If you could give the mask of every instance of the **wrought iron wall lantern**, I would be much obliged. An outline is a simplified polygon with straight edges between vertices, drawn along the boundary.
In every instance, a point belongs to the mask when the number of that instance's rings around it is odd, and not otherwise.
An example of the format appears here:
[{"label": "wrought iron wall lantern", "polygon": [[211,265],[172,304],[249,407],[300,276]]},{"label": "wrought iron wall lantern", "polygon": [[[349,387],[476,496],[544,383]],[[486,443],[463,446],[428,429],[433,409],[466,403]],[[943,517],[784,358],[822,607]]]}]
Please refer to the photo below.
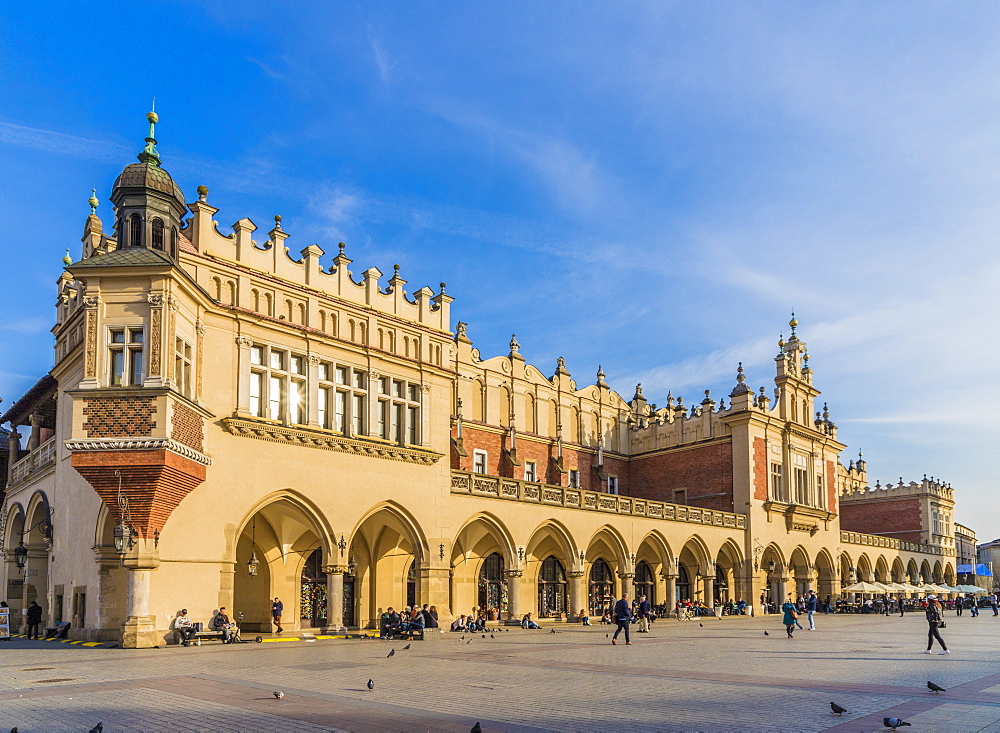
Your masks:
[{"label": "wrought iron wall lantern", "polygon": [[767,564],[769,572],[769,573],[773,573],[775,570],[776,565],[775,561],[772,559],[770,560],[769,560]]},{"label": "wrought iron wall lantern", "polygon": [[256,515],[254,515],[252,526],[251,547],[251,555],[247,563],[247,568],[249,576],[254,577],[257,575],[259,565],[259,561],[255,553],[255,531]]}]

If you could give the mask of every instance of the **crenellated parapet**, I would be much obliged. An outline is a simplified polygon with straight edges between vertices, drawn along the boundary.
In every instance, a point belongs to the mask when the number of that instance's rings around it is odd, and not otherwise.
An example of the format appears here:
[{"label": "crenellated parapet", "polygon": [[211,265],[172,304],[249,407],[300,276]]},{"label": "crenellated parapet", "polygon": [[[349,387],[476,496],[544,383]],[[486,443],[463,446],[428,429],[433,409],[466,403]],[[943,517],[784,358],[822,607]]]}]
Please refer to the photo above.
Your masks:
[{"label": "crenellated parapet", "polygon": [[841,501],[843,502],[882,498],[919,496],[931,496],[946,502],[954,503],[953,490],[950,484],[924,476],[920,482],[912,481],[904,483],[901,476],[897,483],[883,485],[878,481],[875,486],[847,484],[841,494]]},{"label": "crenellated parapet", "polygon": [[345,244],[339,243],[339,252],[326,263],[324,250],[316,243],[305,247],[295,257],[286,242],[292,236],[282,228],[282,217],[275,216],[274,225],[262,242],[252,238],[257,226],[247,217],[234,222],[230,235],[221,233],[215,216],[219,210],[207,203],[208,189],[201,185],[198,200],[187,204],[193,215],[181,233],[190,244],[181,248],[182,262],[190,261],[192,255],[199,255],[197,281],[221,302],[297,323],[319,318],[320,304],[311,309],[307,301],[310,294],[324,295],[358,307],[394,317],[402,321],[415,322],[439,331],[450,331],[450,296],[446,294],[444,283],[435,291],[425,285],[409,296],[397,265],[384,285],[380,282],[385,275],[376,267],[367,268],[358,280],[349,268],[353,261],[345,255]]}]

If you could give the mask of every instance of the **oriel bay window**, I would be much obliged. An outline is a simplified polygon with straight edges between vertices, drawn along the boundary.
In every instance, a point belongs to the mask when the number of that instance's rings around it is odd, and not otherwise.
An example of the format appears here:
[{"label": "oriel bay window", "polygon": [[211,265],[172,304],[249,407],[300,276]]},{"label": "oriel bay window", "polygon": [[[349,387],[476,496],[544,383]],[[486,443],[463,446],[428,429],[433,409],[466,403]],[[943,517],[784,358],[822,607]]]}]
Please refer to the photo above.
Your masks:
[{"label": "oriel bay window", "polygon": [[143,382],[144,371],[144,331],[142,327],[121,327],[109,329],[109,376],[108,383],[112,386],[141,386]]}]

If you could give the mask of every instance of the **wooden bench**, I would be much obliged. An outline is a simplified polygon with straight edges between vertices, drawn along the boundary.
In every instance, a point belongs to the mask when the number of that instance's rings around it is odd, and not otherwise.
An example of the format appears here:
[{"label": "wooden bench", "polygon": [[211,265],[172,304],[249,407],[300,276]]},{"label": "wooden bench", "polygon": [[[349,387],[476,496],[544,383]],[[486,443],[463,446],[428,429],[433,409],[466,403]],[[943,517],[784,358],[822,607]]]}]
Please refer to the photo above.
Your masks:
[{"label": "wooden bench", "polygon": [[[192,637],[190,637],[189,642],[200,645],[202,641],[224,641],[224,636],[222,631],[213,629],[203,630],[198,629]],[[174,630],[178,644],[182,644],[184,640],[179,629],[175,628]],[[238,627],[230,631],[232,635],[239,643],[240,637],[240,631]]]}]

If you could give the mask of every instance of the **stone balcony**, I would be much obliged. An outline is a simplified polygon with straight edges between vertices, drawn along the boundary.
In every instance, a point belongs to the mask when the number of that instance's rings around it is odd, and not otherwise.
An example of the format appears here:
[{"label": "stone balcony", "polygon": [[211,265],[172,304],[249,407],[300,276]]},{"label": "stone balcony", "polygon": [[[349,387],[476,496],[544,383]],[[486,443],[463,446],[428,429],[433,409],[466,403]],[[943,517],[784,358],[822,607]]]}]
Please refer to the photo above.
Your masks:
[{"label": "stone balcony", "polygon": [[862,545],[907,551],[918,553],[955,556],[955,549],[927,543],[912,542],[881,536],[848,531],[841,531],[841,543]]},{"label": "stone balcony", "polygon": [[37,474],[55,465],[56,449],[56,441],[53,437],[16,462],[12,468],[10,483],[10,489],[26,481]]},{"label": "stone balcony", "polygon": [[582,510],[611,513],[660,520],[683,522],[742,530],[746,529],[746,516],[738,514],[597,492],[461,471],[452,471],[451,493],[461,494]]}]

